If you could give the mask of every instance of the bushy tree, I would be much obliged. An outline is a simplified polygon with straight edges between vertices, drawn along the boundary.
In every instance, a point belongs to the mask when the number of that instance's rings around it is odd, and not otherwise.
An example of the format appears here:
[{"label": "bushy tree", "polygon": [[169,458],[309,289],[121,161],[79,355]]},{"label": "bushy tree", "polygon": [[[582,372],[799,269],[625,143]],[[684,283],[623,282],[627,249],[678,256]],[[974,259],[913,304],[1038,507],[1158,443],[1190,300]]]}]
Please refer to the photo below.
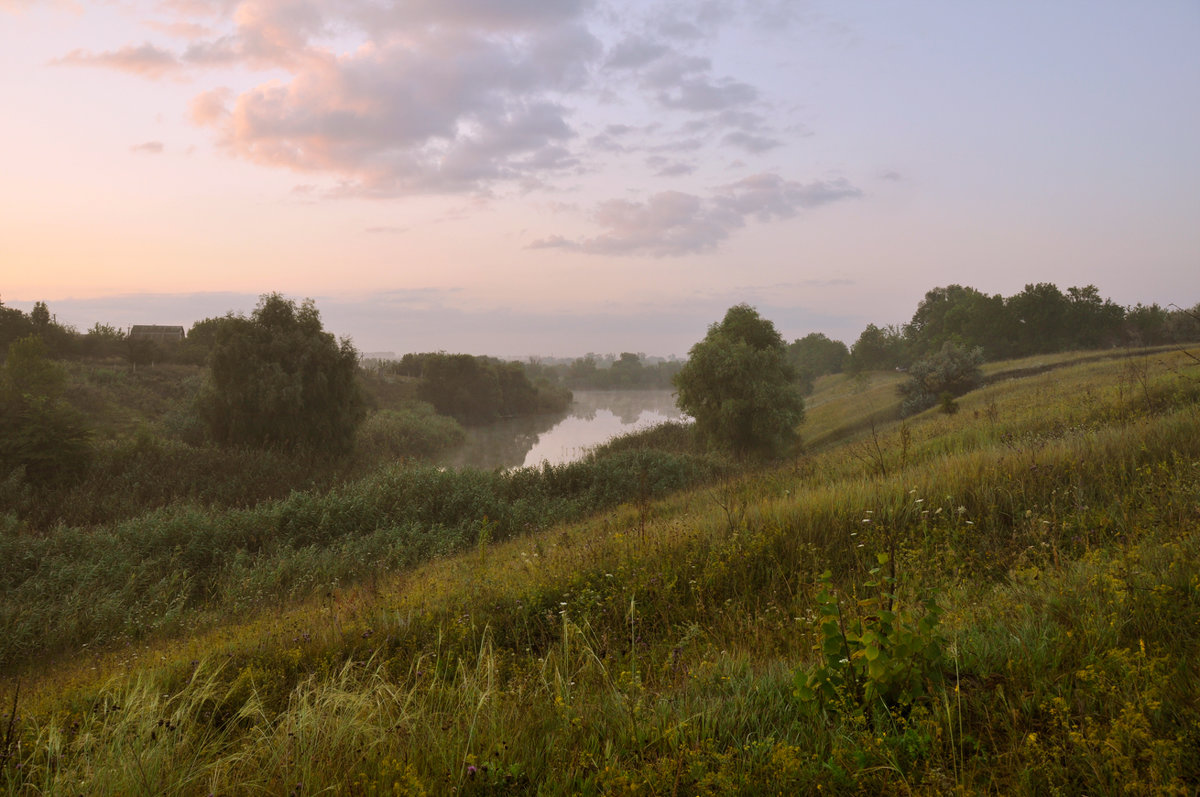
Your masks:
[{"label": "bushy tree", "polygon": [[125,351],[126,343],[126,337],[125,332],[111,325],[97,322],[83,336],[81,341],[80,350],[85,356],[98,358],[105,357],[119,357]]},{"label": "bushy tree", "polygon": [[0,302],[0,351],[6,350],[8,346],[19,339],[34,335],[44,341],[46,356],[60,357],[72,353],[76,347],[77,335],[74,329],[57,323],[45,302],[37,301],[28,315],[17,309],[5,307]]},{"label": "bushy tree", "polygon": [[849,370],[856,372],[890,369],[903,365],[907,359],[905,338],[899,329],[893,326],[879,327],[874,324],[869,324],[850,350]]},{"label": "bushy tree", "polygon": [[1056,285],[1050,283],[1026,284],[1023,291],[1009,298],[1005,304],[1015,321],[1019,354],[1036,354],[1064,350],[1067,346],[1069,300]]},{"label": "bushy tree", "polygon": [[35,333],[34,325],[28,315],[18,309],[4,306],[0,301],[0,351],[5,351],[12,342]]},{"label": "bushy tree", "polygon": [[813,389],[817,378],[827,374],[840,373],[845,367],[849,357],[849,349],[843,342],[831,339],[822,333],[815,332],[796,340],[788,346],[788,359],[797,372],[804,394],[810,393]]},{"label": "bushy tree", "polygon": [[973,288],[959,285],[950,285],[928,290],[904,331],[912,356],[920,357],[938,352],[946,342],[953,342],[969,348],[978,346],[984,349],[985,356],[995,358],[1011,355],[1017,335],[1015,321],[1007,309],[1003,297],[998,294],[989,296]]},{"label": "bushy tree", "polygon": [[638,354],[627,352],[622,352],[617,360],[613,362],[609,369],[612,380],[613,387],[628,387],[642,384],[644,366]]},{"label": "bushy tree", "polygon": [[902,399],[902,414],[907,415],[932,407],[946,396],[951,399],[964,394],[978,386],[982,380],[981,365],[983,361],[983,351],[977,347],[969,349],[952,342],[946,342],[938,353],[917,361],[909,369],[909,378],[898,387]]},{"label": "bushy tree", "polygon": [[674,378],[679,408],[694,418],[699,432],[710,445],[726,450],[737,456],[782,454],[798,441],[797,427],[803,419],[804,405],[793,368],[788,361],[784,341],[772,323],[760,317],[755,309],[744,303],[729,309],[721,322],[710,326],[707,335],[690,349],[688,361]]},{"label": "bushy tree", "polygon": [[1147,306],[1140,303],[1129,309],[1125,319],[1125,327],[1129,342],[1137,346],[1159,345],[1170,341],[1168,326],[1168,312],[1156,303]]},{"label": "bushy tree", "polygon": [[489,357],[439,352],[435,353],[406,354],[396,366],[396,373],[421,379],[416,389],[418,398],[433,405],[439,414],[450,416],[467,425],[480,425],[494,422],[503,417],[514,417],[563,410],[573,401],[570,391],[543,378],[535,382],[530,380],[525,365],[517,361],[507,362]]},{"label": "bushy tree", "polygon": [[9,344],[4,365],[0,370],[0,480],[6,479],[17,468],[24,469],[24,479],[33,484],[59,482],[77,475],[87,468],[90,457],[89,432],[81,414],[62,399],[65,376],[60,366],[47,357],[47,347],[40,337],[31,335]]},{"label": "bushy tree", "polygon": [[470,354],[455,354],[437,353],[424,356],[420,371],[421,380],[417,392],[418,398],[433,405],[440,414],[448,415],[465,424],[484,424],[495,421],[501,414],[503,396],[499,376],[485,361]]},{"label": "bushy tree", "polygon": [[364,400],[356,379],[358,354],[349,340],[336,341],[322,326],[319,314],[311,299],[299,305],[277,294],[264,295],[250,317],[234,316],[221,321],[209,357],[210,383],[200,400],[200,410],[213,438],[221,443],[308,450],[315,452],[343,453],[353,446],[355,429],[364,417]]},{"label": "bushy tree", "polygon": [[1082,287],[1070,287],[1067,292],[1068,304],[1066,314],[1066,324],[1069,336],[1068,344],[1077,348],[1094,348],[1117,345],[1122,339],[1125,316],[1124,308],[1107,299],[1101,298],[1095,284]]}]

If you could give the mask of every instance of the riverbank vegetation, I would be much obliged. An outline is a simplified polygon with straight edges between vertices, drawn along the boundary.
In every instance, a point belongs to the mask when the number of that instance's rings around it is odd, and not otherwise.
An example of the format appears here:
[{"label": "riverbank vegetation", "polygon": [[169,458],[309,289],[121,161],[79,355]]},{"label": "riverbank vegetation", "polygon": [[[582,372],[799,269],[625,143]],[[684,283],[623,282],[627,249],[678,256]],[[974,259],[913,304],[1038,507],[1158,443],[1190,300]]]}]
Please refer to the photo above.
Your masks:
[{"label": "riverbank vegetation", "polygon": [[611,444],[578,465],[488,474],[398,467],[334,489],[301,491],[242,510],[180,504],[120,523],[35,533],[9,514],[3,527],[5,676],[0,692],[13,717],[0,741],[0,787],[11,793],[393,793],[969,793],[1192,793],[1200,776],[1200,373],[1194,350],[1069,355],[983,367],[985,384],[960,396],[954,415],[934,408],[900,420],[897,372],[822,376],[808,402],[803,455],[740,473],[695,453],[690,427],[674,425]]}]

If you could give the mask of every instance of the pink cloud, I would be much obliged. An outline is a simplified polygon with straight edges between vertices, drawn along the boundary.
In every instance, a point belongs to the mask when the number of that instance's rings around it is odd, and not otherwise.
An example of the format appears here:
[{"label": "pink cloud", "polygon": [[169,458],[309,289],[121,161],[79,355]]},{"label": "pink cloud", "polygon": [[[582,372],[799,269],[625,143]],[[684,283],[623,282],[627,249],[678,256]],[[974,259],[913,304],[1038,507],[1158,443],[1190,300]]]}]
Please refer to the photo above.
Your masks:
[{"label": "pink cloud", "polygon": [[182,64],[174,54],[149,43],[136,46],[127,46],[114,51],[95,53],[81,49],[77,49],[60,58],[51,61],[52,65],[95,67],[109,68],[127,72],[146,77],[157,79],[176,72],[181,68]]}]

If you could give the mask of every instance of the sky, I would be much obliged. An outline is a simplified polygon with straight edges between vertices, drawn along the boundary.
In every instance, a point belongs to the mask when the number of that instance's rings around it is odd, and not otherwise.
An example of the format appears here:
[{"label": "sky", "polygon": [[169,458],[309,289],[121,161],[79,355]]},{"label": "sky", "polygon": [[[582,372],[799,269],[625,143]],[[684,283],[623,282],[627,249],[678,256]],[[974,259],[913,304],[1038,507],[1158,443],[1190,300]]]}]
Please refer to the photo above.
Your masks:
[{"label": "sky", "polygon": [[1094,286],[1117,303],[1197,304],[1200,292],[1200,4],[1193,0],[974,3],[872,0],[160,0],[0,0],[0,302],[24,309],[44,300],[61,323],[183,324],[232,311],[250,312],[264,292],[315,300],[327,328],[367,352],[443,350],[509,356],[631,351],[683,355],[734,303],[749,302],[789,340],[817,331],[851,344],[866,325],[904,323],[928,289],[955,283],[1009,296],[1033,282]]}]

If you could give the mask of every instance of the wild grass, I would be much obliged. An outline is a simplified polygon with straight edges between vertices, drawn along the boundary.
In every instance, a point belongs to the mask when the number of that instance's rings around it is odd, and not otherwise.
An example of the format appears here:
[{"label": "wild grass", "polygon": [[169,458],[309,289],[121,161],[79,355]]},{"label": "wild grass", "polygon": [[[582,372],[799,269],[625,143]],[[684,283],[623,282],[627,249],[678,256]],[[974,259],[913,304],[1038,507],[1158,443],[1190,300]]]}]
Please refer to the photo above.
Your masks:
[{"label": "wild grass", "polygon": [[178,633],[204,617],[275,605],[458,551],[475,544],[484,528],[493,541],[531,533],[626,500],[650,499],[705,479],[715,465],[704,460],[651,451],[618,453],[586,462],[503,471],[447,470],[426,465],[399,465],[328,491],[293,492],[286,498],[239,510],[175,504],[133,519],[97,526],[59,527],[48,534],[33,534],[11,525],[0,538],[0,558],[11,564],[0,573],[0,670],[78,646],[127,643],[160,633]]},{"label": "wild grass", "polygon": [[[849,418],[844,447],[827,446],[778,469],[577,516],[574,521],[514,535],[497,525],[494,542],[378,577],[176,639],[80,662],[22,686],[21,718],[0,775],[7,793],[394,793],[978,793],[1188,794],[1200,784],[1200,390],[1184,359],[1159,354],[1126,372],[1121,362],[1091,362],[987,387],[963,398],[957,416],[923,413],[900,425]],[[819,592],[831,591],[846,613],[879,613],[876,569],[882,552],[896,565],[890,590],[901,605],[934,593],[940,609],[941,664],[923,674],[917,696],[863,705],[807,699],[795,685],[822,663]],[[406,481],[382,481],[371,496],[349,491],[335,504],[293,504],[296,534],[404,495]],[[883,467],[846,447],[874,438]],[[542,483],[527,473],[521,495]]]}]

